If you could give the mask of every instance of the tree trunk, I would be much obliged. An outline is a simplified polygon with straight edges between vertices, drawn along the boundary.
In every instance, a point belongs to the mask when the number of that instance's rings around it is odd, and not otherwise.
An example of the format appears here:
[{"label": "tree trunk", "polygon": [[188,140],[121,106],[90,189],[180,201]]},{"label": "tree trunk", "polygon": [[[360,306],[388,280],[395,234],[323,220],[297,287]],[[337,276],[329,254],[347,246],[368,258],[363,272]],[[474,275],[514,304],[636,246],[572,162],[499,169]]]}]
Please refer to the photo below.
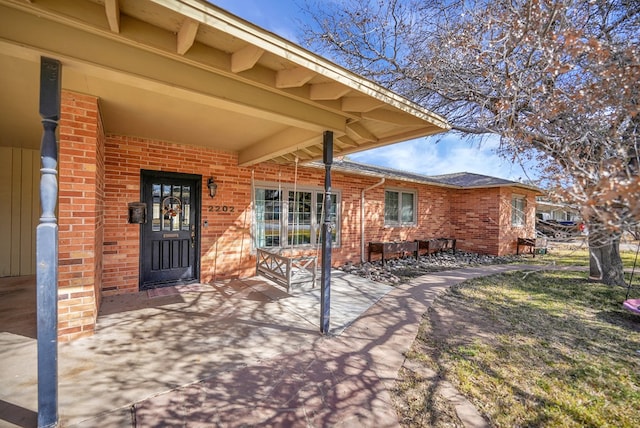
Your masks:
[{"label": "tree trunk", "polygon": [[598,222],[593,220],[589,225],[590,274],[589,279],[593,281],[599,281],[607,285],[617,285],[624,286],[626,285],[624,277],[622,260],[621,260],[619,248],[620,244],[620,234],[610,235]]}]

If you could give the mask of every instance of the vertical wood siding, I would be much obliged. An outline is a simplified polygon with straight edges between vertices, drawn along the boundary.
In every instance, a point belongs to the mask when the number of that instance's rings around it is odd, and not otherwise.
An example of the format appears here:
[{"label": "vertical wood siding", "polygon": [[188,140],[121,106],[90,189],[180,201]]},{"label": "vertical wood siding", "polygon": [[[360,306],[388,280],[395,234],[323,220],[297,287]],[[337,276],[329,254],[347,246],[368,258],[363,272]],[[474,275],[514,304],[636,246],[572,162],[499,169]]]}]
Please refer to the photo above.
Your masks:
[{"label": "vertical wood siding", "polygon": [[0,147],[0,202],[0,256],[0,277],[27,275],[35,275],[35,230],[39,221],[40,209],[39,192],[40,160],[38,151],[25,149]]}]

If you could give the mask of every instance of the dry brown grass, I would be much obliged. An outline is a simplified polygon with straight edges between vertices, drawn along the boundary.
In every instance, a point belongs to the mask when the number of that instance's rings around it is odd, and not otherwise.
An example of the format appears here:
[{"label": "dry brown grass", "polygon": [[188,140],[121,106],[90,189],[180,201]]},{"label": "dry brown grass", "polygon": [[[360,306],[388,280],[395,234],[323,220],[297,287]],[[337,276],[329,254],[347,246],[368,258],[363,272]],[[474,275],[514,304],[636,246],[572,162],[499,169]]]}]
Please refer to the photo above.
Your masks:
[{"label": "dry brown grass", "polygon": [[474,280],[453,288],[436,300],[427,314],[408,359],[430,368],[437,374],[436,378],[425,377],[413,370],[403,370],[394,393],[400,418],[404,426],[461,426],[450,406],[436,395],[438,379],[446,379],[456,386],[494,426],[631,427],[640,425],[640,316],[625,311],[620,307],[626,290],[585,282],[583,273],[560,272],[528,273],[519,272]]}]

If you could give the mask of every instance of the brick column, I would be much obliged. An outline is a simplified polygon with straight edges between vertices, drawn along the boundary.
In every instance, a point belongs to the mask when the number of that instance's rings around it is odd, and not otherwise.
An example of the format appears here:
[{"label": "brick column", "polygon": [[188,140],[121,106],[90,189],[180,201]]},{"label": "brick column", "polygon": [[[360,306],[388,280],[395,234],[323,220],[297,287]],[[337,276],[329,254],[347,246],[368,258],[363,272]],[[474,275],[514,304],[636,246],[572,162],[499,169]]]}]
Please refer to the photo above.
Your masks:
[{"label": "brick column", "polygon": [[100,302],[100,293],[102,278],[102,250],[104,219],[104,152],[105,140],[100,117],[97,97],[87,95],[63,91],[61,107],[59,162],[59,276],[58,336],[60,341],[67,341],[93,334]]}]

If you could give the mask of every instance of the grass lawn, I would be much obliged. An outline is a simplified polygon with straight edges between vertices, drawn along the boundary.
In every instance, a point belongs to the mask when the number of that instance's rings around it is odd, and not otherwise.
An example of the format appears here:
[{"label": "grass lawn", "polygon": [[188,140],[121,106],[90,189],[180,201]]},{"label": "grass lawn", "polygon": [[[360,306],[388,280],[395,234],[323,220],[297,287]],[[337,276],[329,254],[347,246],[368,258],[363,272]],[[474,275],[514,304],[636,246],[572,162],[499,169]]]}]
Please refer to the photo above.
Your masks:
[{"label": "grass lawn", "polygon": [[[589,252],[588,247],[584,246],[575,248],[561,247],[550,247],[548,254],[539,256],[531,261],[535,263],[552,263],[561,266],[589,266]],[[632,269],[636,255],[636,251],[628,251],[620,251],[621,258],[625,269]],[[635,270],[640,270],[640,260],[639,263]]]},{"label": "grass lawn", "polygon": [[[494,426],[507,427],[525,426],[564,427],[640,427],[640,316],[621,309],[626,289],[586,282],[584,272],[546,272],[532,273],[516,272],[466,282],[449,290],[437,299],[426,314],[418,336],[408,356],[412,366],[419,365],[428,367],[436,373],[438,379],[450,381]],[[440,427],[461,426],[450,404],[439,396],[436,382],[428,380],[417,370],[402,369],[393,394],[401,423],[405,426],[429,426]]]}]

